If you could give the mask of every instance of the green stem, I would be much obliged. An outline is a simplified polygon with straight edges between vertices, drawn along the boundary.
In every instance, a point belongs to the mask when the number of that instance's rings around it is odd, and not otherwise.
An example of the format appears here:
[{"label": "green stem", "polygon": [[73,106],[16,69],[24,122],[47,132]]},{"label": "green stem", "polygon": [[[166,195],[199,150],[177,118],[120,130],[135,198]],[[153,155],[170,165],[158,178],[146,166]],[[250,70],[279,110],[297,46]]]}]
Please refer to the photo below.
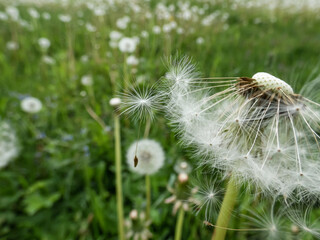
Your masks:
[{"label": "green stem", "polygon": [[121,168],[121,144],[120,125],[119,116],[116,112],[114,116],[115,131],[114,129],[115,145],[115,155],[116,175],[116,186],[117,206],[118,224],[118,228],[119,240],[124,240],[125,238],[124,232],[123,207],[122,185]]},{"label": "green stem", "polygon": [[183,225],[184,217],[184,213],[185,213],[183,208],[181,207],[180,207],[178,215],[178,218],[176,224],[175,232],[175,236],[174,240],[180,240],[182,235]]},{"label": "green stem", "polygon": [[216,227],[212,236],[212,240],[224,240],[228,226],[232,211],[234,208],[238,192],[238,190],[236,186],[235,181],[232,176],[231,177],[228,182],[227,189],[220,211],[216,225]]},{"label": "green stem", "polygon": [[151,201],[151,189],[150,176],[148,175],[145,176],[146,190],[146,219],[149,220],[150,218]]}]

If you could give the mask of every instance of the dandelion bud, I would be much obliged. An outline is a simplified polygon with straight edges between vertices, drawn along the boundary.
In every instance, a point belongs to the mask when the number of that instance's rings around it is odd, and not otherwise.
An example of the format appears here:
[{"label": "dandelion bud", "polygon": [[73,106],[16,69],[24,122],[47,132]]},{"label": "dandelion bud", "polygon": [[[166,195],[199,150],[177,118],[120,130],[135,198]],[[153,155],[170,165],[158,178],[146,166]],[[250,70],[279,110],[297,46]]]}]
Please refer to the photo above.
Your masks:
[{"label": "dandelion bud", "polygon": [[181,184],[185,183],[189,180],[189,176],[185,173],[180,173],[178,176],[178,180]]},{"label": "dandelion bud", "polygon": [[135,220],[137,220],[138,216],[138,211],[135,209],[131,211],[129,215],[130,217],[130,219]]}]

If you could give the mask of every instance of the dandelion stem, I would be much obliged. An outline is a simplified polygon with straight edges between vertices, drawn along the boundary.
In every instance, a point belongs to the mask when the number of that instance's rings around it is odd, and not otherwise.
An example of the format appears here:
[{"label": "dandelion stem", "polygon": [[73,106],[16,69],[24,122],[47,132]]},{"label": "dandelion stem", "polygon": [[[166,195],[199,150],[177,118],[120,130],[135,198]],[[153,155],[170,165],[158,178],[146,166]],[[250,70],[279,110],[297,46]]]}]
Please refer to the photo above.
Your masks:
[{"label": "dandelion stem", "polygon": [[[149,220],[150,218],[151,200],[151,188],[150,175],[146,175],[145,177],[146,189],[146,219]],[[150,120],[148,117],[146,124],[144,134],[144,138],[148,138],[150,129]],[[139,131],[140,133],[140,130]]]},{"label": "dandelion stem", "polygon": [[238,192],[237,188],[235,184],[235,181],[231,175],[231,177],[228,183],[226,192],[220,211],[216,225],[218,227],[216,227],[212,236],[212,240],[224,240],[225,238],[226,233],[231,214],[235,204]]},{"label": "dandelion stem", "polygon": [[151,189],[150,176],[148,175],[145,176],[146,190],[146,219],[149,220],[150,218],[151,201]]},{"label": "dandelion stem", "polygon": [[181,207],[180,207],[178,215],[178,218],[176,224],[175,232],[175,236],[174,240],[180,240],[182,235],[182,231],[184,218],[184,213],[185,213],[183,208]]},{"label": "dandelion stem", "polygon": [[120,131],[120,125],[119,116],[116,112],[114,115],[114,120],[115,128],[114,132],[115,142],[115,155],[116,175],[116,187],[117,205],[118,225],[118,230],[119,240],[123,240],[125,239],[124,230],[123,209],[123,203],[122,188],[121,167],[121,141],[120,136],[121,138]]}]

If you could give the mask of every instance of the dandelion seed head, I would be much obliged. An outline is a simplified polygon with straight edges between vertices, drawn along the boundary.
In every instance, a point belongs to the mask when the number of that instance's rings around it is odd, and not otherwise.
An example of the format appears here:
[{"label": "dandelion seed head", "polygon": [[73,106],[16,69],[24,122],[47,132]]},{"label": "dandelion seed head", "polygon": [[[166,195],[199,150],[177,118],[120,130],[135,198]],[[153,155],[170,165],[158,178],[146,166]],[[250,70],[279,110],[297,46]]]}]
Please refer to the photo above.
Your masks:
[{"label": "dandelion seed head", "polygon": [[0,121],[0,169],[3,168],[9,164],[9,162],[13,160],[18,154],[19,153],[18,140],[14,130],[12,128],[8,123],[2,121],[1,123]]},{"label": "dandelion seed head", "polygon": [[258,86],[263,88],[264,89],[269,89],[279,92],[279,89],[281,89],[287,94],[292,94],[294,93],[292,87],[284,81],[268,73],[264,72],[259,72],[255,74],[251,77],[256,81]]},{"label": "dandelion seed head", "polygon": [[33,113],[38,113],[42,108],[42,104],[40,100],[36,98],[32,97],[27,97],[22,100],[20,106],[21,104],[21,109],[25,112],[35,114]]},{"label": "dandelion seed head", "polygon": [[166,109],[171,123],[178,133],[182,144],[191,147],[195,157],[200,158],[199,165],[206,165],[215,169],[224,170],[225,177],[231,172],[240,183],[248,182],[264,193],[275,195],[284,195],[299,200],[320,194],[319,184],[320,180],[318,159],[320,158],[319,141],[320,104],[308,99],[304,96],[294,93],[290,85],[282,80],[267,73],[255,73],[252,78],[243,77],[217,78],[200,78],[195,66],[186,57],[181,60],[171,59],[164,83],[166,87]]},{"label": "dandelion seed head", "polygon": [[[127,162],[129,166],[132,171],[142,175],[150,175],[155,173],[162,167],[164,163],[165,157],[164,151],[159,143],[153,140],[148,139],[144,139],[133,143],[129,148],[127,152]],[[134,164],[134,159],[136,155],[139,160],[139,164],[135,167]]]}]

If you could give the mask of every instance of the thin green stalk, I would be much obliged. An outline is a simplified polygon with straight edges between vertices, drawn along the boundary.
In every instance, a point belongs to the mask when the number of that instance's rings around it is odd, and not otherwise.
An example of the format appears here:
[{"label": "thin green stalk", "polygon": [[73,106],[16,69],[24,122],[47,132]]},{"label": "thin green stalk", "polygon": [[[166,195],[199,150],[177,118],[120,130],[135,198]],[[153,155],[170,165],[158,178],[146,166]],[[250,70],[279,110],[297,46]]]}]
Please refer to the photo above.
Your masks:
[{"label": "thin green stalk", "polygon": [[125,239],[124,230],[124,223],[123,204],[122,187],[121,166],[121,144],[120,125],[119,116],[116,112],[114,115],[114,120],[115,128],[114,132],[115,142],[115,155],[116,175],[116,186],[117,206],[118,224],[118,228],[119,240],[123,240]]},{"label": "thin green stalk", "polygon": [[[146,191],[146,219],[148,220],[150,219],[151,203],[151,188],[150,175],[146,175],[145,177]],[[146,124],[144,134],[144,138],[148,138],[150,130],[150,120],[148,117]],[[139,130],[140,132],[140,129]]]},{"label": "thin green stalk", "polygon": [[177,220],[176,225],[175,232],[175,236],[174,240],[180,240],[182,235],[183,226],[184,216],[185,211],[184,210],[182,207],[180,207]]},{"label": "thin green stalk", "polygon": [[148,175],[145,176],[146,190],[146,219],[149,220],[150,218],[151,201],[151,189],[150,176]]},{"label": "thin green stalk", "polygon": [[228,183],[226,192],[220,211],[216,225],[216,227],[212,236],[212,240],[224,240],[226,235],[226,233],[231,215],[233,209],[235,204],[238,193],[238,190],[236,186],[235,181],[231,175],[231,177]]}]

